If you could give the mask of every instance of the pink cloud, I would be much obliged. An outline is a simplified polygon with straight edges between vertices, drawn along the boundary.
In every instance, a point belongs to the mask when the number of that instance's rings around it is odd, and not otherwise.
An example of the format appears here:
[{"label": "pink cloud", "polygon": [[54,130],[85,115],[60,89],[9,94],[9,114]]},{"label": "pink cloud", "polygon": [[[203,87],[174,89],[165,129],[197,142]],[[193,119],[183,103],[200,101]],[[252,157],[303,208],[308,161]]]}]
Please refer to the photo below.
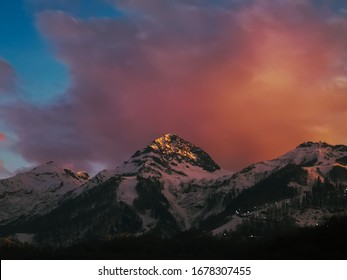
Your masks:
[{"label": "pink cloud", "polygon": [[0,142],[7,140],[6,139],[6,135],[5,134],[0,132]]},{"label": "pink cloud", "polygon": [[193,1],[189,6],[180,1],[146,1],[121,1],[125,17],[117,19],[98,19],[82,20],[61,12],[45,12],[38,15],[38,25],[41,31],[52,43],[58,57],[66,63],[72,76],[72,86],[56,104],[44,108],[22,103],[12,104],[5,111],[3,116],[11,125],[19,140],[15,147],[27,160],[40,162],[48,160],[57,160],[63,163],[88,168],[93,163],[104,163],[110,168],[125,159],[154,138],[168,132],[176,133],[205,149],[225,168],[238,169],[252,162],[277,156],[303,141],[312,140],[324,140],[334,142],[343,142],[347,135],[343,117],[346,113],[347,97],[346,39],[347,19],[322,8],[317,8],[308,1],[255,1],[251,4],[239,5],[237,9],[226,9],[206,5],[204,1]]}]

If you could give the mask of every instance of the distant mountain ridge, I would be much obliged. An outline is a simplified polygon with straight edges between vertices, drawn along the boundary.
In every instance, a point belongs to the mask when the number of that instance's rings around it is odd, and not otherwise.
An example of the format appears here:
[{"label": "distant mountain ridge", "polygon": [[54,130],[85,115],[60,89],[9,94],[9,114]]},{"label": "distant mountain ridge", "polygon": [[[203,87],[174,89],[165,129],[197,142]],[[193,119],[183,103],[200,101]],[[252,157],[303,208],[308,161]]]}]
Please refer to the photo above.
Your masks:
[{"label": "distant mountain ridge", "polygon": [[56,207],[65,194],[79,187],[90,179],[86,172],[74,172],[70,170],[61,168],[56,165],[51,161],[32,169],[32,170],[19,174],[11,178],[0,180],[0,226],[14,220],[20,220],[24,221],[47,213]]},{"label": "distant mountain ridge", "polygon": [[[253,164],[235,173],[221,169],[205,151],[174,134],[166,134],[154,140],[143,149],[138,151],[120,166],[112,170],[103,170],[91,179],[85,172],[75,172],[59,168],[51,162],[14,177],[0,181],[0,234],[15,236],[25,233],[37,244],[48,244],[58,246],[65,246],[89,239],[105,239],[122,234],[152,234],[160,236],[171,236],[183,231],[194,229],[215,234],[236,230],[239,225],[250,220],[260,220],[267,221],[288,219],[300,226],[307,226],[321,222],[323,218],[329,217],[334,209],[338,209],[343,214],[347,205],[346,193],[347,187],[347,145],[330,145],[324,142],[306,142],[298,146],[293,150],[278,158]],[[313,220],[312,208],[320,209]]]}]

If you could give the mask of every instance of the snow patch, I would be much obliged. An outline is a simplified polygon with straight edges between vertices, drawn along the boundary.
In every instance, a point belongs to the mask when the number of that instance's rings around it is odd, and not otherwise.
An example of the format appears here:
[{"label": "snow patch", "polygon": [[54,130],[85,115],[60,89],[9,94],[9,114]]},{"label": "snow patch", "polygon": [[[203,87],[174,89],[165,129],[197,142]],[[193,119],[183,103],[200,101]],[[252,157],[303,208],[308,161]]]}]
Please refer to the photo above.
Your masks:
[{"label": "snow patch", "polygon": [[247,218],[240,217],[236,215],[233,215],[229,221],[223,225],[219,227],[212,230],[212,234],[215,235],[220,235],[224,233],[226,231],[235,231],[238,225],[239,225]]},{"label": "snow patch", "polygon": [[158,219],[153,218],[149,210],[146,210],[144,214],[139,214],[139,215],[142,220],[144,231],[147,231],[155,227],[158,221],[156,220]]},{"label": "snow patch", "polygon": [[23,233],[16,233],[11,237],[17,240],[22,243],[27,243],[32,244],[34,240],[35,234]]},{"label": "snow patch", "polygon": [[138,197],[138,194],[136,190],[136,186],[138,182],[135,175],[130,177],[123,177],[123,179],[119,186],[118,190],[117,191],[117,197],[118,201],[121,201],[131,206],[136,198]]}]

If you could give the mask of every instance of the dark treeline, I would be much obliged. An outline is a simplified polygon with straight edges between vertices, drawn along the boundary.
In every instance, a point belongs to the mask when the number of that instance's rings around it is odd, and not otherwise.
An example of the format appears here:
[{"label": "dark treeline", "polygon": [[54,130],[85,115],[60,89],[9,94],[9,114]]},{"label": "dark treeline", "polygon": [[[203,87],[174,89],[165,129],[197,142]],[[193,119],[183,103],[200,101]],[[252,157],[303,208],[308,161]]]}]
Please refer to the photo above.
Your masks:
[{"label": "dark treeline", "polygon": [[79,244],[66,248],[55,249],[49,248],[38,248],[30,245],[16,244],[3,244],[0,248],[0,255],[1,259],[251,259],[346,259],[347,255],[347,218],[334,218],[324,226],[312,228],[294,228],[269,235],[265,238],[251,237],[243,232],[220,237],[205,236],[192,232],[187,232],[170,239],[162,239],[151,236],[134,237],[130,236],[120,236],[110,241],[91,241]]},{"label": "dark treeline", "polygon": [[312,192],[306,192],[304,197],[302,201],[302,206],[306,207],[311,206],[322,208],[327,208],[332,210],[336,210],[343,209],[347,208],[347,185],[340,183],[333,183],[328,179],[321,180],[319,177],[314,183],[312,187]]}]

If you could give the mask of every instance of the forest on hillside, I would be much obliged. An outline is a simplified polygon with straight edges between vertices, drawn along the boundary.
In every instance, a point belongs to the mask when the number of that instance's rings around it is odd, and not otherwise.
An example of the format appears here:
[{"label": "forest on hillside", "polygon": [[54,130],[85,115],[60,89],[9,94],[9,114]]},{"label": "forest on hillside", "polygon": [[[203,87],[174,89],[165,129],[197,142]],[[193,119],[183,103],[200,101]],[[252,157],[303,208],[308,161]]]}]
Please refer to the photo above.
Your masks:
[{"label": "forest on hillside", "polygon": [[240,231],[229,235],[216,237],[208,235],[203,235],[193,231],[180,234],[172,238],[160,238],[148,235],[138,237],[123,235],[107,241],[89,241],[65,248],[56,249],[50,248],[40,248],[27,244],[19,244],[3,240],[0,249],[0,259],[7,259],[125,259],[129,260],[134,259],[346,259],[347,237],[347,218],[333,218],[323,226],[311,228],[302,228],[288,227],[282,224],[267,229],[266,235],[262,238],[251,237],[246,233],[257,224],[245,224]]}]

